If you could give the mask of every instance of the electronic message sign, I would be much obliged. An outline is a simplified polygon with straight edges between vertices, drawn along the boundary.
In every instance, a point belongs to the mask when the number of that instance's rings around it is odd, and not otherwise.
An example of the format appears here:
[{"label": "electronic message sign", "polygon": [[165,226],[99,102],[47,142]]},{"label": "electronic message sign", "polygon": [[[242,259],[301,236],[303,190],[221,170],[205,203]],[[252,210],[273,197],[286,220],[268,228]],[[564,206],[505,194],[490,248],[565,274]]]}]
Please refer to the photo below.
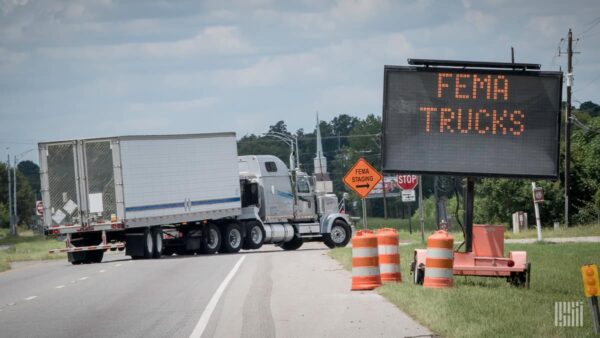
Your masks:
[{"label": "electronic message sign", "polygon": [[469,176],[492,176],[558,178],[558,165],[561,93],[562,89],[562,73],[556,72],[430,67],[409,67],[385,66],[384,73],[383,139],[383,170],[387,172],[414,173],[455,174]]}]

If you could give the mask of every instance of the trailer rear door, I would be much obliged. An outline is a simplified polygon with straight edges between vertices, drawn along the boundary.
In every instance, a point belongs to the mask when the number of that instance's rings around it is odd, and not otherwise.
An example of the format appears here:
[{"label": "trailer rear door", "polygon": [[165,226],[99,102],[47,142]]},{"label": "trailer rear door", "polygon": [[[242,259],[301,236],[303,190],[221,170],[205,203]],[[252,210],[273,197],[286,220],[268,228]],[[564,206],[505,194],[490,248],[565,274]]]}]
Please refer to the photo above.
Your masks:
[{"label": "trailer rear door", "polygon": [[79,178],[78,174],[77,151],[76,141],[67,141],[69,142],[51,143],[42,143],[39,145],[41,172],[42,194],[45,212],[44,215],[44,223],[46,227],[70,225],[80,223],[81,217],[80,207],[81,203],[78,184]]}]

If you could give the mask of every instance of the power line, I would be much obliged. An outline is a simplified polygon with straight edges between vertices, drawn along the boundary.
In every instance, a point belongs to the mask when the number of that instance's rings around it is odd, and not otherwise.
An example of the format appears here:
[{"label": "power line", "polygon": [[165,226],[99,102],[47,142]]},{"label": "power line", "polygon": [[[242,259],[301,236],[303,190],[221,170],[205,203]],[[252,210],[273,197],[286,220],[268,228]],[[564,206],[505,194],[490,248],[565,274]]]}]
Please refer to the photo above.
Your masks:
[{"label": "power line", "polygon": [[585,36],[585,34],[589,32],[599,24],[600,24],[600,16],[591,21],[586,25],[590,26],[582,32],[578,37],[579,38],[581,38]]},{"label": "power line", "polygon": [[573,91],[573,93],[574,93],[586,88],[593,83],[599,79],[600,79],[600,75],[598,75],[590,81],[584,85],[580,87]]}]

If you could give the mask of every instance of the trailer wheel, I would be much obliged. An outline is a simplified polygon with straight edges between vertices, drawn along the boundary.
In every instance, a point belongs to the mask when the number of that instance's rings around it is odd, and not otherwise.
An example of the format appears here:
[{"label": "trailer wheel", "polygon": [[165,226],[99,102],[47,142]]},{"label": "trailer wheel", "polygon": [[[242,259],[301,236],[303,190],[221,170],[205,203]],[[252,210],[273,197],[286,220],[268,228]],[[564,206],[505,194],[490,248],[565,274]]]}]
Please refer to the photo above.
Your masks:
[{"label": "trailer wheel", "polygon": [[153,254],[154,246],[153,230],[152,232],[148,227],[144,231],[143,235],[144,241],[144,253],[143,258],[147,259],[152,258]]},{"label": "trailer wheel", "polygon": [[241,228],[238,224],[234,223],[229,223],[225,228],[223,232],[221,248],[221,252],[228,253],[234,253],[238,252],[241,248],[243,243],[243,238]]},{"label": "trailer wheel", "polygon": [[213,224],[208,224],[206,227],[206,233],[202,239],[201,249],[202,253],[207,254],[214,254],[219,250],[222,245],[221,240],[221,234],[217,226]]},{"label": "trailer wheel", "polygon": [[257,221],[251,221],[247,223],[247,233],[244,242],[243,249],[258,249],[263,246],[265,235],[265,231],[262,225]]},{"label": "trailer wheel", "polygon": [[425,270],[424,272],[424,267],[415,265],[417,264],[415,259],[410,265],[411,273],[413,276],[413,283],[417,285],[422,285],[424,281],[424,276]]},{"label": "trailer wheel", "polygon": [[522,272],[512,272],[510,276],[508,277],[507,278],[508,282],[513,286],[518,287],[525,288],[529,289],[530,285],[530,283],[531,263],[527,263],[526,269]]},{"label": "trailer wheel", "polygon": [[303,243],[303,239],[295,235],[294,236],[290,241],[282,243],[281,246],[281,248],[287,251],[295,250],[301,247]]},{"label": "trailer wheel", "polygon": [[163,244],[162,231],[160,226],[157,226],[153,228],[152,229],[153,245],[152,258],[157,259],[161,258],[161,256],[163,248]]},{"label": "trailer wheel", "polygon": [[326,246],[330,248],[341,247],[345,247],[351,239],[352,233],[350,226],[345,222],[337,218],[332,225],[330,233],[323,234],[323,240]]}]

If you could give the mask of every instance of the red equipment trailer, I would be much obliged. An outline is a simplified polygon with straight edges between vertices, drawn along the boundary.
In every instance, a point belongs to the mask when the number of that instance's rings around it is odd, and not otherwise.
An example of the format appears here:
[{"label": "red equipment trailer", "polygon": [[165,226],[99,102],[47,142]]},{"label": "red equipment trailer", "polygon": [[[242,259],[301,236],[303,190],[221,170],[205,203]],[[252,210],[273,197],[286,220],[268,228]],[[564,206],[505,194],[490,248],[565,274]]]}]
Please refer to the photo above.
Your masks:
[{"label": "red equipment trailer", "polygon": [[[469,252],[454,252],[453,274],[467,276],[498,277],[502,277],[506,278],[508,282],[515,286],[529,288],[531,265],[527,260],[527,252],[523,251],[509,251],[508,257],[504,257],[504,227],[500,225],[474,225],[472,229],[473,249]],[[414,253],[414,259],[411,265],[411,272],[413,276],[413,280],[415,284],[422,284],[424,279],[425,271],[426,249],[416,249]]]}]

